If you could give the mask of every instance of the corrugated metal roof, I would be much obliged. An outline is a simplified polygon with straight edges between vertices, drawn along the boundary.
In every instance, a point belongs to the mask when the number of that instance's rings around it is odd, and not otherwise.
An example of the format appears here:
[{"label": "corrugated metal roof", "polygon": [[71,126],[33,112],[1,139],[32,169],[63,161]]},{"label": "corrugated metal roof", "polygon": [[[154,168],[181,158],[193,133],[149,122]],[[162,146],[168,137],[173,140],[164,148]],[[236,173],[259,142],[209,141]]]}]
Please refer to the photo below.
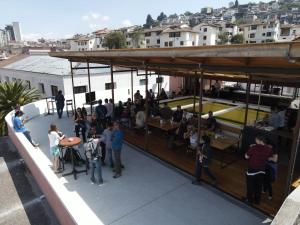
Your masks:
[{"label": "corrugated metal roof", "polygon": [[[70,75],[70,64],[68,60],[66,59],[57,58],[51,57],[47,55],[32,55],[25,58],[10,64],[4,67],[4,68],[8,69],[17,70],[21,70],[31,72],[44,73],[48,74],[61,75]],[[105,73],[110,72],[109,68],[104,68],[100,69],[91,69],[89,73]],[[74,74],[87,74],[87,70],[83,69],[85,70],[76,70],[75,69]],[[77,63],[75,67],[87,67],[86,63]],[[94,66],[99,66],[99,64],[90,64],[91,67]]]}]

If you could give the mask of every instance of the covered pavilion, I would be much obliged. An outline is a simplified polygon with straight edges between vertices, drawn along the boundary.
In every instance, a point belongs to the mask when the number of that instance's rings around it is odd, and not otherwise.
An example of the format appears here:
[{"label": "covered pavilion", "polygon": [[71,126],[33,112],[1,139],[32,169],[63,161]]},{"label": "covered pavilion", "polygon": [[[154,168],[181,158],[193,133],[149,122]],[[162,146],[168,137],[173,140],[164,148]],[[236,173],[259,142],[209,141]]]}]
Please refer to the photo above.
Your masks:
[{"label": "covered pavilion", "polygon": [[[132,72],[131,80],[135,71],[138,76],[145,76],[146,92],[148,89],[148,75],[163,75],[181,77],[192,77],[196,80],[199,80],[199,87],[193,91],[199,95],[198,129],[200,132],[202,125],[201,115],[203,110],[202,102],[203,96],[203,85],[205,80],[214,79],[247,83],[245,104],[246,108],[244,125],[246,125],[251,84],[265,82],[272,84],[300,88],[300,42],[288,42],[286,43],[252,44],[246,45],[209,46],[197,47],[168,48],[146,49],[129,49],[102,51],[56,52],[49,52],[50,56],[68,59],[70,62],[71,74],[73,78],[73,70],[78,69],[87,69],[89,78],[89,69],[111,67],[111,82],[113,88],[114,81],[114,74],[121,71],[128,70]],[[300,115],[298,106],[298,113],[296,126],[292,134],[293,139],[286,176],[283,196],[287,196],[291,190],[291,185],[294,178],[294,172],[299,144]],[[137,141],[136,146],[137,145],[149,151],[152,137],[146,131],[145,139]],[[273,207],[258,207],[258,208],[270,214],[274,214],[279,209],[278,206]],[[87,63],[87,67],[75,68],[73,67],[73,62]],[[192,169],[186,169],[180,166],[181,163],[179,159],[171,164],[192,173]],[[102,64],[98,67],[91,67],[90,63]],[[236,197],[238,196],[225,188],[226,192]],[[161,158],[163,158],[159,153],[151,152]],[[76,106],[75,94],[73,94],[74,105]],[[112,98],[114,101],[114,87],[112,90]],[[137,144],[137,143],[143,140],[144,144]],[[136,142],[131,138],[131,143]],[[238,188],[233,185],[232,189]],[[89,92],[91,92],[90,85],[89,86]]]}]

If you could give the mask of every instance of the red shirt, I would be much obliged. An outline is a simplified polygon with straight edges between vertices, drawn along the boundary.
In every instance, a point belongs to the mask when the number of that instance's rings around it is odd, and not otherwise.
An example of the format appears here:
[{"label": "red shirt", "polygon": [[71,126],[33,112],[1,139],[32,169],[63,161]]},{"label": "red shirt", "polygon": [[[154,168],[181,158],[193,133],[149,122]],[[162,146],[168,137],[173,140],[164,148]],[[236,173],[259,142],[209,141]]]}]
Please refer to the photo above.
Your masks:
[{"label": "red shirt", "polygon": [[265,170],[266,165],[268,158],[270,158],[272,156],[273,152],[271,148],[269,146],[265,145],[255,145],[251,147],[250,147],[247,153],[246,153],[249,157],[249,168],[254,169],[261,170]]}]

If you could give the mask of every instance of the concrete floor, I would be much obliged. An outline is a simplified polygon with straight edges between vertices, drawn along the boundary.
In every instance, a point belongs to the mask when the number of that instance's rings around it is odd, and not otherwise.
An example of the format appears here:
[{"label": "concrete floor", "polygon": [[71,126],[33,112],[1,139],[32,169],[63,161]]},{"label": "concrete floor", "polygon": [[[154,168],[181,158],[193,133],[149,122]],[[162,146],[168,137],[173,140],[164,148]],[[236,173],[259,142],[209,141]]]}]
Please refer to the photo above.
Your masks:
[{"label": "concrete floor", "polygon": [[[125,168],[122,178],[116,179],[112,178],[112,170],[106,166],[102,169],[103,173],[104,185],[99,187],[90,183],[89,175],[80,174],[75,181],[72,176],[59,178],[61,181],[70,192],[77,192],[90,208],[99,218],[104,224],[127,225],[146,225],[150,224],[163,225],[197,225],[201,224],[206,225],[215,225],[219,224],[226,225],[250,225],[261,224],[266,218],[265,216],[243,204],[206,185],[198,186],[191,185],[191,177],[190,177],[139,151],[128,145],[124,145],[123,152],[123,161]],[[50,123],[56,123],[62,132],[70,136],[74,136],[74,129],[72,120],[65,117],[59,121],[56,116],[40,116],[28,122],[27,126],[32,133],[33,139],[40,144],[40,148],[49,158],[49,152],[47,132]]]},{"label": "concrete floor", "polygon": [[56,218],[47,202],[33,178],[23,163],[20,163],[20,158],[17,151],[8,138],[0,138],[0,225],[7,225],[57,225],[59,224]]}]

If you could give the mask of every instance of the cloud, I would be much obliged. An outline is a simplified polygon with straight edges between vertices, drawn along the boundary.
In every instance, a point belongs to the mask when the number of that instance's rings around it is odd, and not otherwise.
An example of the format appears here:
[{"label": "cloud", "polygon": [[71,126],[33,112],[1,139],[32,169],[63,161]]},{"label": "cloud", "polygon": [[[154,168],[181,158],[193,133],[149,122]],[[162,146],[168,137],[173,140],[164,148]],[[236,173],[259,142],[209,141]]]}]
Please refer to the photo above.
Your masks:
[{"label": "cloud", "polygon": [[108,16],[103,16],[102,19],[104,21],[109,21],[110,19],[110,17]]},{"label": "cloud", "polygon": [[96,19],[97,19],[101,16],[99,14],[95,13],[90,13],[91,18]]},{"label": "cloud", "polygon": [[126,27],[132,26],[133,25],[131,21],[128,19],[126,19],[122,21],[122,25]]},{"label": "cloud", "polygon": [[84,15],[80,18],[84,21],[88,21],[90,19],[88,15]]},{"label": "cloud", "polygon": [[81,15],[81,20],[87,23],[87,26],[92,30],[100,29],[102,27],[106,26],[106,24],[110,21],[110,17],[106,15],[103,15],[99,13],[93,12],[92,11],[88,13],[82,16]]}]

